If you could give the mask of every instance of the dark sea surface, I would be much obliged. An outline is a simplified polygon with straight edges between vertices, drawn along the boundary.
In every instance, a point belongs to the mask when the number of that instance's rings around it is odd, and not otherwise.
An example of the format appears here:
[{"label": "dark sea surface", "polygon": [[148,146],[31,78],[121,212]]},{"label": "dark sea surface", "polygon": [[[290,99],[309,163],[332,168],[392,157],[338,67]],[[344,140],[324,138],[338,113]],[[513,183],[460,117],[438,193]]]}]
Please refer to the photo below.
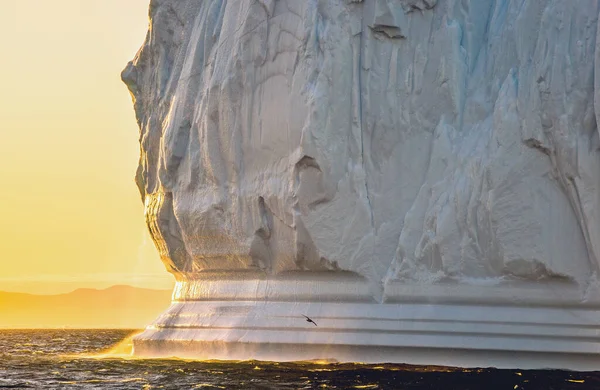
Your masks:
[{"label": "dark sea surface", "polygon": [[512,389],[600,389],[600,373],[583,373],[563,371],[521,371],[486,369],[475,369],[469,370],[401,365],[317,364],[311,363],[219,362],[207,362],[167,359],[159,360],[130,359],[118,354],[128,352],[128,337],[136,331],[118,330],[0,330],[0,389],[12,388],[85,389]]}]

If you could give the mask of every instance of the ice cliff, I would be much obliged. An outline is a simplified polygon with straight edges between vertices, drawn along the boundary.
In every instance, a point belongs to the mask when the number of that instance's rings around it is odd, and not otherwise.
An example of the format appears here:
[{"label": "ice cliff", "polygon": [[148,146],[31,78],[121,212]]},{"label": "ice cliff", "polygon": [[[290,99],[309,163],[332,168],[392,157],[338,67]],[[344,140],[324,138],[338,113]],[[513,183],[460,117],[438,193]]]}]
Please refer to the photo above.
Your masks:
[{"label": "ice cliff", "polygon": [[143,198],[148,226],[167,269],[184,282],[210,271],[259,271],[272,276],[295,272],[327,271],[358,275],[368,281],[370,295],[378,302],[385,302],[389,285],[397,282],[431,286],[441,282],[475,285],[522,281],[559,281],[579,286],[582,299],[598,285],[600,258],[600,141],[597,122],[600,111],[600,47],[598,39],[599,0],[152,0],[150,7],[151,24],[145,43],[122,75],[133,96],[140,133],[141,157],[136,180]]}]

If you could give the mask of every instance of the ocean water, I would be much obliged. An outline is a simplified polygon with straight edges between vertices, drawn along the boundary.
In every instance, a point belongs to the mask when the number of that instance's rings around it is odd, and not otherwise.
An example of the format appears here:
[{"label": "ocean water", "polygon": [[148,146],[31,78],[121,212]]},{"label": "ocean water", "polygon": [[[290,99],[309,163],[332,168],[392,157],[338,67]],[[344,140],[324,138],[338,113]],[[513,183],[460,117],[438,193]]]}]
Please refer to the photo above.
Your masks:
[{"label": "ocean water", "polygon": [[72,389],[514,389],[600,389],[600,372],[581,373],[564,371],[521,371],[486,369],[472,369],[468,370],[388,364],[379,365],[294,363],[193,361],[170,359],[138,359],[126,358],[129,348],[128,337],[136,331],[118,330],[0,330],[0,389],[13,388]]}]

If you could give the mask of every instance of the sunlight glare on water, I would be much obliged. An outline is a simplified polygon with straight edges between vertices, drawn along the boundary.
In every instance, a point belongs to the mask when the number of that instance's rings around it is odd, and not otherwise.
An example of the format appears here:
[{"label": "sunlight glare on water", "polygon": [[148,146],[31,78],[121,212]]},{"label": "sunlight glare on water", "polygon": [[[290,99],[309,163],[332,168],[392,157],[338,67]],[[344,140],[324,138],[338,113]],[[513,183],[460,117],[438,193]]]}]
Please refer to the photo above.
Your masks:
[{"label": "sunlight glare on water", "polygon": [[389,364],[368,365],[320,362],[293,362],[287,363],[252,361],[199,361],[180,359],[145,359],[132,357],[132,339],[140,331],[126,330],[0,330],[0,388],[89,389],[153,389],[157,388],[214,389],[303,389],[323,388],[330,389],[396,389],[400,388],[423,389],[441,388],[464,389],[551,389],[600,389],[600,375],[596,373],[581,373],[564,371],[473,369],[457,369],[433,366],[429,367]]},{"label": "sunlight glare on water", "polygon": [[88,354],[82,354],[81,357],[87,358],[108,359],[113,358],[130,359],[134,359],[135,357],[133,354],[133,338],[143,331],[138,331],[131,334],[124,339],[108,349],[98,353]]}]

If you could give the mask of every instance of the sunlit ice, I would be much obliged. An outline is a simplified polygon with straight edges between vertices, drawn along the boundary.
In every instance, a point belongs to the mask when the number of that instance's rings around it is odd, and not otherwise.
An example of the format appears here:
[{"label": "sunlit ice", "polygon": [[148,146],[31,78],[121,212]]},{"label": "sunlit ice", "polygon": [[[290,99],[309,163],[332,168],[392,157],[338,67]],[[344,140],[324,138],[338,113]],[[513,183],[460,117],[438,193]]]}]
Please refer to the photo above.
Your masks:
[{"label": "sunlit ice", "polygon": [[[598,140],[595,75],[598,55],[595,41],[599,3],[586,0],[583,8],[555,2],[505,3],[398,0],[293,2],[284,0],[267,2],[173,1],[130,1],[39,3],[2,0],[9,20],[0,27],[0,42],[6,57],[1,74],[8,93],[0,98],[0,179],[7,184],[0,197],[3,264],[0,290],[1,328],[44,327],[64,330],[3,332],[3,348],[34,367],[40,354],[97,356],[93,359],[72,359],[73,369],[135,361],[136,368],[156,364],[162,377],[210,361],[211,375],[241,366],[257,378],[284,363],[294,368],[315,364],[300,378],[345,371],[344,366],[388,376],[387,362],[421,364],[438,374],[441,366],[462,366],[451,373],[485,374],[480,365],[517,369],[506,383],[517,387],[530,380],[524,368],[596,369],[598,362],[598,196]],[[351,383],[354,388],[379,387],[372,379]],[[563,381],[569,384],[589,383],[579,375]],[[117,75],[121,73],[134,105]],[[297,361],[343,363],[322,365]]]}]

